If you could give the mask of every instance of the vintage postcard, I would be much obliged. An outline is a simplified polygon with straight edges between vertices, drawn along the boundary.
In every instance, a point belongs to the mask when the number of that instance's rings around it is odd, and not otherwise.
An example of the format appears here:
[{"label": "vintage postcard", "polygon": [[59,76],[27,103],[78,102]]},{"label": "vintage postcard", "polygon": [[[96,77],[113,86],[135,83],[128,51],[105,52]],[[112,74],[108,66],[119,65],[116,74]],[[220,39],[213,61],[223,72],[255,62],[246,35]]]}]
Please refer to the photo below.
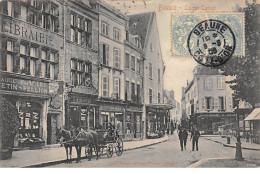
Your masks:
[{"label": "vintage postcard", "polygon": [[254,0],[116,0],[0,0],[0,163],[0,168],[256,168],[260,167],[260,27],[260,0]]}]

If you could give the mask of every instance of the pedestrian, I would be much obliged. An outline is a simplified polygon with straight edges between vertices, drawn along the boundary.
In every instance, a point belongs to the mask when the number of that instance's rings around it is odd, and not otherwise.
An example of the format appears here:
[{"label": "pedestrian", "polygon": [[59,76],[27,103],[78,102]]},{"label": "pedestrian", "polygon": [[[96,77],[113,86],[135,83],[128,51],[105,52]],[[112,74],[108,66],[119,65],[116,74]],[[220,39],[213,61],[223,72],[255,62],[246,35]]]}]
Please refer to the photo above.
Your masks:
[{"label": "pedestrian", "polygon": [[192,151],[194,151],[194,147],[196,144],[196,149],[198,152],[198,141],[200,134],[201,133],[197,130],[196,126],[195,126],[192,131],[191,134],[191,136],[190,141],[192,138]]},{"label": "pedestrian", "polygon": [[183,145],[185,150],[186,150],[186,146],[188,134],[186,130],[182,128],[180,128],[179,134],[178,134],[180,142],[181,150],[182,152],[183,150]]},{"label": "pedestrian", "polygon": [[246,133],[246,142],[249,142],[249,138],[250,136],[248,130]]}]

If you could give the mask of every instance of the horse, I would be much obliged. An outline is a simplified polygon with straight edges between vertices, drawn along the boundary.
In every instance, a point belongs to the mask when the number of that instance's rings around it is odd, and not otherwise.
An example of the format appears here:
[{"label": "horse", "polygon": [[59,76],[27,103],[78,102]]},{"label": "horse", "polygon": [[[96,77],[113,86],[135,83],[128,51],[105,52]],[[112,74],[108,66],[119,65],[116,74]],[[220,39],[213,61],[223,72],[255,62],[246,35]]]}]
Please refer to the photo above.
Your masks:
[{"label": "horse", "polygon": [[[61,141],[59,141],[61,145],[63,144],[66,151],[66,155],[67,159],[66,158],[66,163],[71,163],[72,148],[74,145],[72,136],[72,132],[68,130],[62,129],[63,128],[59,129],[58,134],[58,139]],[[69,149],[69,154],[68,152]]]},{"label": "horse", "polygon": [[[63,142],[64,146],[66,150],[67,161],[65,162],[71,162],[72,145],[73,146],[74,146],[76,150],[77,154],[77,158],[76,163],[80,162],[81,156],[81,150],[83,146],[89,146],[91,152],[90,153],[89,160],[91,160],[92,154],[92,147],[94,147],[96,148],[97,160],[98,158],[98,146],[97,142],[98,138],[98,134],[95,131],[91,130],[84,131],[80,131],[76,129],[72,129],[71,131],[63,129],[62,129],[58,132],[60,132],[61,139]],[[68,149],[70,149],[70,157],[68,160]]]}]

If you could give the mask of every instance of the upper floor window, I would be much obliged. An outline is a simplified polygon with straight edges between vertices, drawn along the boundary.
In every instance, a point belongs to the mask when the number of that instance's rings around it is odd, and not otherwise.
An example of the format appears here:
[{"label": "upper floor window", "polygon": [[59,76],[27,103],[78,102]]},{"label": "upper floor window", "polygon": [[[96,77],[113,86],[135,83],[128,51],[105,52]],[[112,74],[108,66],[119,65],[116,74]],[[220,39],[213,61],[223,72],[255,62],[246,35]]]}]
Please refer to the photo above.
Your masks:
[{"label": "upper floor window", "polygon": [[101,52],[102,60],[102,64],[107,65],[108,65],[109,61],[109,46],[106,44],[101,44]]},{"label": "upper floor window", "polygon": [[135,56],[131,56],[131,69],[135,71]]},{"label": "upper floor window", "polygon": [[71,25],[76,26],[76,15],[75,14],[71,14],[70,17]]},{"label": "upper floor window", "polygon": [[127,53],[125,53],[125,66],[128,70],[130,67],[130,55]]},{"label": "upper floor window", "polygon": [[126,80],[125,91],[125,100],[129,100],[130,98],[130,89],[129,91],[130,86],[130,82]]},{"label": "upper floor window", "polygon": [[161,96],[159,92],[158,95],[158,103],[161,103]]},{"label": "upper floor window", "polygon": [[120,30],[116,28],[114,28],[113,34],[114,40],[115,40],[119,41],[120,39]]},{"label": "upper floor window", "polygon": [[130,32],[126,31],[126,40],[129,41],[129,33]]},{"label": "upper floor window", "polygon": [[137,72],[140,73],[141,73],[141,61],[138,57],[137,60],[137,66],[136,64],[137,68]]},{"label": "upper floor window", "polygon": [[7,1],[7,15],[13,17],[14,15],[14,11],[13,2],[9,1]]},{"label": "upper floor window", "polygon": [[218,82],[217,87],[218,85],[218,89],[225,89],[225,77],[223,76],[221,77],[219,77],[217,78]]},{"label": "upper floor window", "polygon": [[120,55],[120,50],[116,48],[114,48],[114,64],[115,68],[120,69],[120,58],[121,60]]},{"label": "upper floor window", "polygon": [[114,78],[114,85],[113,83],[114,87],[114,93],[118,98],[120,95],[120,79],[118,78]]},{"label": "upper floor window", "polygon": [[213,87],[213,77],[205,77],[204,82],[204,89],[207,90],[211,90]]},{"label": "upper floor window", "polygon": [[107,35],[108,37],[108,24],[104,22],[102,22],[101,26],[102,24],[101,31],[103,35]]},{"label": "upper floor window", "polygon": [[71,81],[72,85],[77,86],[85,86],[90,87],[92,84],[92,64],[89,62],[81,60],[75,59],[71,59]]},{"label": "upper floor window", "polygon": [[102,96],[105,97],[109,97],[109,81],[108,76],[103,75],[102,80]]},{"label": "upper floor window", "polygon": [[37,7],[37,0],[31,0],[31,6]]},{"label": "upper floor window", "polygon": [[12,41],[7,41],[7,51],[9,51],[13,52],[14,50],[14,42]]},{"label": "upper floor window", "polygon": [[225,102],[224,97],[218,97],[218,102],[219,100],[218,104],[219,110],[225,110]]}]

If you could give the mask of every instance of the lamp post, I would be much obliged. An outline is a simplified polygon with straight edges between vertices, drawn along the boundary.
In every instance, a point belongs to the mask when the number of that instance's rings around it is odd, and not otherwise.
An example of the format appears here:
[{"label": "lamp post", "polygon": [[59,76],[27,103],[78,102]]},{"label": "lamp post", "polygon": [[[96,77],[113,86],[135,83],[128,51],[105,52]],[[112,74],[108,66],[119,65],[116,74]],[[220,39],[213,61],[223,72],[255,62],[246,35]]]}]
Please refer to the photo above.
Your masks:
[{"label": "lamp post", "polygon": [[[239,121],[239,117],[238,113],[236,113],[237,129],[237,134],[236,139],[237,137],[236,147],[236,151],[235,158],[236,160],[243,161],[244,159],[242,156],[242,150],[241,146],[240,133]],[[239,103],[237,106],[237,112],[239,108]]]}]

